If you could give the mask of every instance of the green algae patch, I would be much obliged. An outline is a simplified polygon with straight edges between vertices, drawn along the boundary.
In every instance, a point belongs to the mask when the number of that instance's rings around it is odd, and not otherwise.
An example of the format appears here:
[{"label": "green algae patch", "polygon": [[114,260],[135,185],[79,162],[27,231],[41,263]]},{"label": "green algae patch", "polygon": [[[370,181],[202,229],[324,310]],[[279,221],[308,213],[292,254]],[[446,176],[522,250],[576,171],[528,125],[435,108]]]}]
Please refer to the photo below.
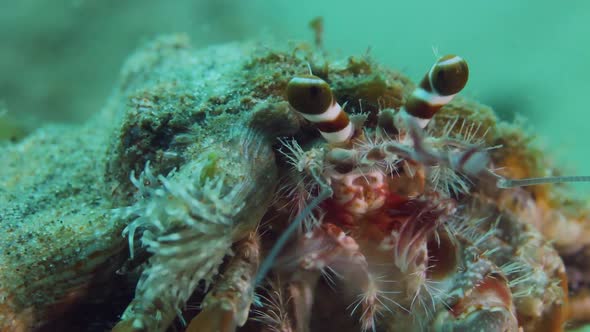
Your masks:
[{"label": "green algae patch", "polygon": [[343,105],[345,104],[357,113],[363,112],[368,114],[367,126],[371,127],[375,127],[377,123],[377,116],[380,110],[389,108],[398,109],[403,105],[413,88],[413,84],[404,76],[399,73],[383,67],[367,56],[361,57],[350,57],[347,62],[337,62],[333,64],[333,69],[328,78],[332,88],[339,102]]},{"label": "green algae patch", "polygon": [[[237,113],[237,117],[245,116],[241,112],[245,110],[238,98],[229,94],[239,90],[232,76],[240,76],[241,60],[252,46],[232,44],[221,48],[212,47],[198,52],[192,52],[184,35],[157,39],[131,56],[124,67],[120,94],[127,102],[120,106],[121,120],[117,120],[116,139],[110,142],[109,157],[106,174],[107,179],[119,187],[117,193],[125,196],[133,189],[128,177],[131,171],[138,175],[142,172],[147,161],[151,161],[151,166],[156,174],[166,174],[178,167],[186,160],[192,158],[191,151],[207,144],[209,139],[215,136],[214,132],[230,131],[229,122],[219,120],[221,116],[230,119],[226,115]],[[235,120],[236,124],[243,120]]]},{"label": "green algae patch", "polygon": [[287,51],[279,51],[268,49],[258,49],[252,59],[244,65],[245,83],[247,83],[244,88],[251,91],[251,97],[259,99],[266,99],[271,96],[283,99],[289,80],[296,75],[308,72],[307,61],[295,53]]},{"label": "green algae patch", "polygon": [[[487,146],[493,146],[499,144],[497,129],[498,120],[493,110],[489,107],[462,97],[456,97],[452,102],[444,106],[437,112],[432,121],[434,123],[428,128],[436,137],[445,134],[452,136],[461,136],[470,135],[473,139],[480,140]],[[452,128],[448,128],[448,133],[443,133],[447,128],[447,124],[453,124]]]}]

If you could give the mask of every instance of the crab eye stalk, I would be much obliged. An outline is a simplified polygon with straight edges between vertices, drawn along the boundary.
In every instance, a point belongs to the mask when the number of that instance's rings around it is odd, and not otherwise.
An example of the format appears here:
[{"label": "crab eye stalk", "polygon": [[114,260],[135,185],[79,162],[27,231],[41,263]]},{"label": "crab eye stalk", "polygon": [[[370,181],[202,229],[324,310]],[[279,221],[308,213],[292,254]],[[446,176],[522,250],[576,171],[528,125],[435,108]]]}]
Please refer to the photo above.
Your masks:
[{"label": "crab eye stalk", "polygon": [[407,114],[417,119],[421,127],[425,127],[438,110],[452,100],[454,96],[464,88],[467,82],[469,74],[468,65],[464,59],[455,55],[447,55],[438,59],[409,98],[405,106]]},{"label": "crab eye stalk", "polygon": [[456,94],[464,88],[467,82],[469,74],[468,66],[465,60],[458,56],[452,55],[448,55],[439,59],[431,69],[428,75],[430,84],[434,92],[435,92],[442,96],[448,96]]},{"label": "crab eye stalk", "polygon": [[318,77],[311,75],[305,75],[303,76],[296,76],[290,81],[287,87],[287,98],[292,107],[298,111],[305,114],[321,114],[333,104],[333,97],[332,92],[328,83]]},{"label": "crab eye stalk", "polygon": [[289,83],[287,87],[287,98],[291,106],[306,119],[314,124],[319,130],[322,136],[330,143],[342,143],[348,141],[352,136],[354,129],[347,115],[336,101],[327,82],[318,77],[311,75],[295,76]]}]

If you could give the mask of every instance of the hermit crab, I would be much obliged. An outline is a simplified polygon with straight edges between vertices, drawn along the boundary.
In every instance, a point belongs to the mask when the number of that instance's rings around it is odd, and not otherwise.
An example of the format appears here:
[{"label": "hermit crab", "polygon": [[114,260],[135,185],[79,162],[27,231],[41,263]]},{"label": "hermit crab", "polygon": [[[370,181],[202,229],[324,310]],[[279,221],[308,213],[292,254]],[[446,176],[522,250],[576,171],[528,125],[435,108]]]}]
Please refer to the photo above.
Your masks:
[{"label": "hermit crab", "polygon": [[499,121],[490,109],[457,95],[467,83],[469,70],[465,59],[454,55],[438,57],[417,87],[402,74],[381,66],[367,55],[332,62],[303,44],[280,50],[253,44],[227,44],[194,51],[184,35],[158,39],[131,56],[124,68],[120,83],[106,107],[85,125],[76,128],[52,127],[37,131],[17,144],[0,147],[3,155],[0,179],[0,331],[256,331],[562,331],[570,321],[590,321],[590,209],[588,202],[573,197],[563,182],[589,180],[585,177],[564,177],[545,160],[547,154],[537,149],[519,125]]},{"label": "hermit crab", "polygon": [[[196,292],[207,292],[199,304],[200,312],[188,324],[187,331],[233,331],[237,329],[263,331],[312,331],[337,328],[349,331],[519,331],[561,331],[567,318],[568,289],[566,273],[560,256],[527,218],[535,197],[518,187],[551,182],[584,181],[588,177],[558,177],[512,180],[495,170],[494,152],[503,147],[486,145],[490,133],[474,121],[457,116],[430,125],[437,111],[449,104],[468,82],[467,61],[456,55],[439,57],[419,85],[398,108],[379,108],[371,114],[359,113],[349,116],[340,105],[328,82],[313,73],[293,75],[283,90],[289,106],[274,118],[269,110],[258,111],[247,124],[249,128],[229,139],[241,141],[239,163],[221,176],[219,171],[221,159],[210,154],[166,176],[153,176],[148,163],[139,178],[132,175],[131,180],[139,192],[138,202],[117,210],[118,217],[132,220],[125,230],[131,248],[137,247],[136,233],[141,230],[140,244],[152,255],[140,276],[135,298],[112,331],[143,330],[164,330]],[[316,128],[322,139],[309,130],[271,142],[278,135],[257,122],[257,117],[282,123],[283,127]],[[215,154],[237,154],[215,142],[208,149]],[[511,204],[500,204],[507,194],[516,198]],[[180,183],[174,178],[194,178],[192,183]],[[277,175],[272,161],[276,155]]]}]

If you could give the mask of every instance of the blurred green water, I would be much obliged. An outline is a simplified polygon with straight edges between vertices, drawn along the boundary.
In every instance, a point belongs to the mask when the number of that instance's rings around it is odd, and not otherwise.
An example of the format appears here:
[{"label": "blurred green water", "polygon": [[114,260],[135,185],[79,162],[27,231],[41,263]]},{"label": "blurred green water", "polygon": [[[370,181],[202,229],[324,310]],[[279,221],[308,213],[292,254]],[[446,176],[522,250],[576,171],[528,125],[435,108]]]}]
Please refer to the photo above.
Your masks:
[{"label": "blurred green water", "polygon": [[[590,136],[590,117],[586,100],[590,89],[590,1],[576,0],[561,2],[542,0],[515,1],[509,0],[483,1],[398,1],[376,0],[355,1],[219,0],[202,1],[110,0],[26,0],[18,1],[0,0],[0,100],[4,100],[11,118],[22,118],[34,126],[46,121],[81,122],[101,107],[116,82],[119,69],[128,54],[144,41],[160,33],[188,32],[195,46],[249,39],[272,40],[313,40],[307,24],[314,17],[323,15],[325,23],[325,47],[332,56],[366,53],[367,48],[376,59],[400,70],[418,81],[434,60],[433,47],[442,53],[458,53],[470,62],[471,78],[464,95],[493,106],[503,118],[511,120],[516,113],[525,116],[532,130],[550,150],[553,161],[572,174],[590,174],[590,151],[587,146]],[[590,193],[590,185],[577,186],[584,195]]]}]

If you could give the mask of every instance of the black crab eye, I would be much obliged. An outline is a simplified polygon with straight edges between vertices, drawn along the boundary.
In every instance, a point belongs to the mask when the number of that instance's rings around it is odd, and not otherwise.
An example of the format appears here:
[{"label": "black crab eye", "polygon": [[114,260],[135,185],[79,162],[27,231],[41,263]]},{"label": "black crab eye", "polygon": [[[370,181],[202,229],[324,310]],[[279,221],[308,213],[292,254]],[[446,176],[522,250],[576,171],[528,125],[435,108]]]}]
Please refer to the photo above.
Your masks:
[{"label": "black crab eye", "polygon": [[333,103],[333,97],[331,89],[327,82],[316,76],[310,75],[295,76],[288,84],[287,89],[287,98],[292,107],[298,111],[305,114],[321,114],[327,110]]},{"label": "black crab eye", "polygon": [[454,95],[463,89],[467,82],[469,74],[468,65],[464,59],[455,55],[446,55],[438,60],[436,64],[432,68],[430,74],[430,78],[433,89],[442,96]]}]

